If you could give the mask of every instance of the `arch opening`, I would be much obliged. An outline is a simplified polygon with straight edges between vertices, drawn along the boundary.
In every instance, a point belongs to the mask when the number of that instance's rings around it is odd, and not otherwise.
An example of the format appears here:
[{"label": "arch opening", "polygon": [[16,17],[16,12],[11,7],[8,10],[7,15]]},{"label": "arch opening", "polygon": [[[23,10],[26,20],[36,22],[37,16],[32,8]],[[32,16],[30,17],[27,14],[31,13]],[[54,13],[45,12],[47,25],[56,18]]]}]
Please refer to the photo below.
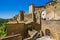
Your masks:
[{"label": "arch opening", "polygon": [[50,36],[50,34],[51,34],[49,29],[46,29],[45,31],[45,35]]}]

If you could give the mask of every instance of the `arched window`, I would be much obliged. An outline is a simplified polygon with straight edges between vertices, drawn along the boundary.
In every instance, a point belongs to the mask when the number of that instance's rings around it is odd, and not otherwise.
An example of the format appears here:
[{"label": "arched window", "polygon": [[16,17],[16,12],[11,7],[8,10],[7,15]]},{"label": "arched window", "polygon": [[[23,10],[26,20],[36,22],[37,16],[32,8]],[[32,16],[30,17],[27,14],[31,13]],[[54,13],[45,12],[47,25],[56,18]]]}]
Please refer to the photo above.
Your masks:
[{"label": "arched window", "polygon": [[43,20],[46,20],[46,11],[44,10],[42,10],[42,12],[41,16]]}]

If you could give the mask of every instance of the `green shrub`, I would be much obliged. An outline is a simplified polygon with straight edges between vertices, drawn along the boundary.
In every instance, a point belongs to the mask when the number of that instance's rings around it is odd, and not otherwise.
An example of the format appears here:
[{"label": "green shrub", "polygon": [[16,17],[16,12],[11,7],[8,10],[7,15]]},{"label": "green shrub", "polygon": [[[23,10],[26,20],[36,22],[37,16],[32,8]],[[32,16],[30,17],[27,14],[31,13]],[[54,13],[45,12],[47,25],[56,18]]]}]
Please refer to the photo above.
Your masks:
[{"label": "green shrub", "polygon": [[6,33],[5,27],[5,23],[2,23],[0,26],[0,38],[1,38],[5,37]]},{"label": "green shrub", "polygon": [[1,38],[5,37],[7,32],[6,31],[5,24],[9,21],[5,19],[0,19],[0,38]]}]

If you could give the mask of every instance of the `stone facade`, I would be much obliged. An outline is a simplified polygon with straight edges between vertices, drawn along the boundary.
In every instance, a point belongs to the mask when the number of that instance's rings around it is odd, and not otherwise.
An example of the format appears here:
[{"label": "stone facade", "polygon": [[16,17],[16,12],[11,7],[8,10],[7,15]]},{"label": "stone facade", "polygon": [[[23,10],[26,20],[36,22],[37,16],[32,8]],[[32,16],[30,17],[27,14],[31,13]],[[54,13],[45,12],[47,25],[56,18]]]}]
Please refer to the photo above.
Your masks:
[{"label": "stone facade", "polygon": [[[30,7],[29,8],[29,12],[32,11],[31,13],[33,14],[33,11],[35,13],[37,21],[39,19],[38,16],[38,15],[41,16],[38,14],[41,14],[37,12],[41,11],[40,12],[46,11],[46,20],[60,20],[60,16],[58,15],[60,15],[59,10],[60,12],[60,4],[59,6],[60,3],[52,2],[48,3],[47,2],[46,6],[36,6],[32,5],[34,6]],[[34,11],[32,7],[35,6],[34,7],[35,10]],[[30,4],[30,6],[31,6],[31,5]],[[37,20],[37,18],[38,18],[38,19]]]},{"label": "stone facade", "polygon": [[14,23],[6,24],[7,36],[12,35],[21,34],[22,37],[25,38],[27,37],[27,31],[28,33],[27,26],[25,23],[21,22],[22,23]]},{"label": "stone facade", "polygon": [[[46,4],[46,6],[45,7],[39,7],[39,6],[37,7],[37,6],[34,6],[35,9],[34,11],[36,16],[36,20],[37,20],[36,22],[38,23],[40,23],[40,21],[42,17],[42,12],[46,11],[45,13],[46,13],[46,20],[45,21],[42,19],[41,23],[42,22],[42,24],[41,24],[42,26],[41,26],[41,31],[43,31],[45,37],[46,35],[49,35],[52,38],[56,39],[56,40],[60,40],[59,36],[60,37],[59,31],[60,32],[59,28],[60,29],[60,27],[59,27],[60,25],[59,25],[60,23],[59,23],[60,21],[57,20],[60,20],[60,5],[59,4],[60,4],[60,2],[57,3],[56,2],[53,2],[54,1],[51,2]],[[42,11],[43,9],[44,11]],[[59,1],[59,0],[56,1]],[[43,15],[44,16],[45,14]],[[33,13],[33,12],[32,12]],[[41,17],[41,18],[40,17]],[[40,19],[39,19],[40,18]],[[46,31],[47,30],[47,31]]]},{"label": "stone facade", "polygon": [[60,15],[59,10],[60,12],[60,4],[59,6],[60,3],[56,3],[54,6],[50,5],[51,6],[47,5],[46,8],[46,14],[47,12],[46,16],[47,15],[46,19],[49,20],[60,20],[60,16],[58,15]]},{"label": "stone facade", "polygon": [[[60,34],[60,21],[53,21],[55,20],[50,21],[42,20],[42,25],[41,29],[43,32],[45,37],[47,35],[54,39],[59,40],[60,40],[60,36],[59,38]],[[49,30],[49,31],[48,32],[48,30]],[[47,32],[46,33],[46,31],[47,31]]]},{"label": "stone facade", "polygon": [[[59,22],[60,18],[60,3],[58,2],[59,3],[55,2],[52,1],[52,2],[47,3],[46,6],[36,6],[31,4],[29,7],[29,14],[24,14],[24,12],[22,11],[16,16],[13,18],[12,17],[13,21],[10,21],[8,22],[6,27],[7,29],[8,34],[12,33],[11,34],[11,35],[17,33],[18,34],[19,33],[24,37],[26,37],[28,33],[29,28],[28,27],[28,26],[32,26],[33,28],[34,29],[38,31],[42,30],[40,31],[42,31],[44,36],[48,35],[49,36],[52,38],[57,39],[55,40],[59,40],[60,36],[60,32],[59,34],[60,30],[60,22],[59,24],[60,20]],[[24,23],[25,24],[22,24],[22,20]],[[26,23],[27,21],[27,25]],[[57,1],[58,1],[59,0],[57,0]],[[29,22],[29,23],[28,24],[28,22]]]}]

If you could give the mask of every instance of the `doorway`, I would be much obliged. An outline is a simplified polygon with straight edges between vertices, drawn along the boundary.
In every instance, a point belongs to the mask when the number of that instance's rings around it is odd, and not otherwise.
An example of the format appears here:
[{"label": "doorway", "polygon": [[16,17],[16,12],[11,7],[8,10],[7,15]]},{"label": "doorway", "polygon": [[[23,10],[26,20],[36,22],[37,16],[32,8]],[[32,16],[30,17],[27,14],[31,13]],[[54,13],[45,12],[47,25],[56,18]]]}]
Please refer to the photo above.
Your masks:
[{"label": "doorway", "polygon": [[50,34],[51,34],[49,29],[46,29],[45,31],[45,35],[50,36]]}]

